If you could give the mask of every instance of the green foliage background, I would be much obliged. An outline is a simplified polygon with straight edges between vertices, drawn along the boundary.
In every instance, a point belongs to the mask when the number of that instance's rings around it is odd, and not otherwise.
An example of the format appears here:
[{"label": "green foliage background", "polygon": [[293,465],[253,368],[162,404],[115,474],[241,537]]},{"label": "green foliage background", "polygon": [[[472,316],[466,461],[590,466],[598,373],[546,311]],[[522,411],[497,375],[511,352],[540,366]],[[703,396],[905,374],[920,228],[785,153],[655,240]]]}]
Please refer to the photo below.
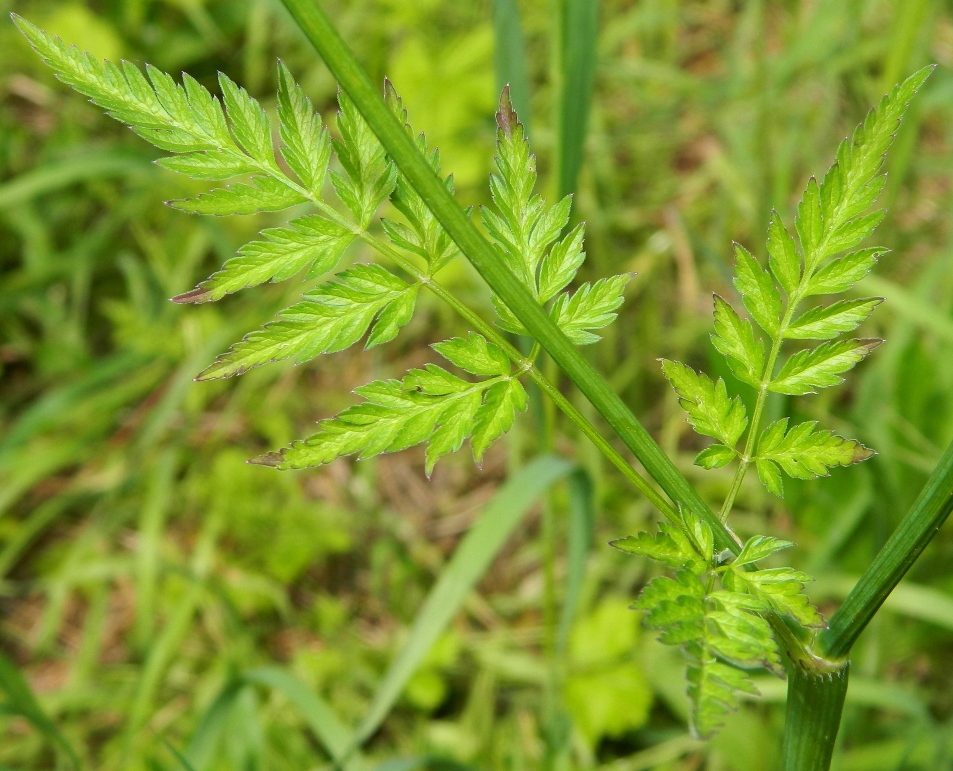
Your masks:
[{"label": "green foliage background", "polygon": [[[350,351],[299,368],[278,364],[227,382],[191,383],[216,354],[301,294],[297,280],[199,308],[175,306],[166,299],[191,288],[275,216],[214,220],[172,211],[161,204],[205,189],[155,168],[146,144],[55,81],[5,19],[0,37],[0,650],[19,665],[42,705],[91,769],[181,769],[163,738],[201,769],[322,768],[329,761],[285,695],[249,687],[224,712],[215,700],[234,674],[276,663],[296,675],[351,723],[358,723],[434,580],[503,478],[537,453],[537,428],[528,414],[475,472],[464,452],[443,462],[427,482],[421,450],[292,474],[246,465],[244,460],[310,432],[313,422],[352,404],[351,388],[425,362],[429,344],[457,330],[455,320],[428,298],[403,337],[383,352]],[[909,114],[888,165],[887,218],[876,239],[894,249],[855,293],[888,298],[862,335],[888,341],[842,388],[802,403],[771,402],[768,410],[794,409],[874,448],[879,457],[816,482],[788,482],[781,502],[749,479],[741,490],[735,522],[744,535],[768,531],[798,543],[791,560],[820,579],[807,591],[822,608],[843,596],[914,496],[953,432],[953,265],[949,176],[953,166],[953,7],[939,0],[848,0],[837,2],[603,0],[596,92],[575,214],[588,222],[586,280],[634,270],[621,319],[589,353],[705,495],[721,501],[732,475],[690,465],[699,448],[656,359],[665,356],[732,378],[709,344],[711,291],[731,295],[732,239],[763,256],[763,235],[772,206],[789,221],[806,178],[827,168],[838,142],[891,85],[930,60],[941,65]],[[646,564],[604,546],[609,539],[650,526],[653,512],[568,429],[555,446],[587,467],[596,483],[596,530],[559,694],[546,696],[544,545],[537,516],[527,519],[411,681],[366,753],[378,761],[427,755],[487,769],[771,769],[778,749],[783,683],[760,678],[762,698],[745,705],[710,748],[688,738],[682,669],[625,608],[650,575]],[[953,537],[942,531],[856,649],[837,769],[953,769]],[[394,80],[417,128],[426,130],[467,204],[485,203],[495,132],[494,40],[489,2],[357,0],[325,4],[374,77]],[[324,112],[334,99],[334,83],[276,1],[116,0],[94,3],[8,0],[0,5],[95,53],[189,72],[210,86],[223,70],[273,109],[279,56]],[[531,130],[544,188],[553,191],[549,2],[521,2],[533,89]],[[58,750],[25,720],[0,715],[0,767],[54,768]],[[573,719],[568,749],[557,761],[545,759],[552,703]],[[490,316],[489,293],[462,264],[451,279],[457,291]],[[213,719],[225,726],[217,745],[195,740]],[[559,549],[555,576],[565,581],[565,549]],[[557,516],[558,541],[566,541],[565,517]]]}]

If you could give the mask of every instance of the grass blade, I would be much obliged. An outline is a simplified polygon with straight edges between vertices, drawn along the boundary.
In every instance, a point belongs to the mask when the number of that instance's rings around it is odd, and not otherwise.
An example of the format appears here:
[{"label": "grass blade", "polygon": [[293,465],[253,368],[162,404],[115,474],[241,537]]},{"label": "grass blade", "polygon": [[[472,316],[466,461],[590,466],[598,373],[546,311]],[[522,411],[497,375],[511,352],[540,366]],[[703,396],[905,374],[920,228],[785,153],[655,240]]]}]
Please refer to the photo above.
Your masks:
[{"label": "grass blade", "polygon": [[209,765],[218,747],[219,739],[225,726],[230,711],[245,684],[239,680],[232,680],[226,684],[212,703],[205,711],[193,736],[186,751],[187,756],[191,762],[190,771],[201,771]]},{"label": "grass blade", "polygon": [[558,88],[557,103],[557,160],[559,197],[575,192],[579,174],[583,163],[584,145],[594,86],[597,55],[599,0],[560,0],[557,16],[557,71],[555,80]]},{"label": "grass blade", "polygon": [[246,683],[262,685],[282,693],[299,711],[307,722],[312,732],[338,766],[342,768],[350,769],[355,767],[359,758],[356,754],[347,752],[352,745],[352,733],[340,720],[329,705],[287,670],[277,667],[265,667],[244,672],[242,679]]},{"label": "grass blade", "polygon": [[576,615],[581,597],[587,557],[592,541],[595,523],[594,489],[590,475],[581,469],[574,472],[568,479],[570,499],[569,504],[569,529],[567,543],[567,567],[566,584],[557,637],[557,649],[561,657],[566,653],[572,625]]},{"label": "grass blade", "polygon": [[530,130],[530,87],[523,30],[516,0],[493,0],[494,56],[497,95],[508,83],[512,102],[528,135]]},{"label": "grass blade", "polygon": [[567,461],[553,456],[540,456],[524,467],[503,485],[482,513],[478,522],[467,534],[444,569],[417,616],[406,644],[389,669],[366,716],[357,732],[357,742],[362,742],[375,732],[387,715],[408,681],[476,584],[490,566],[511,533],[525,516],[536,498],[574,467]]},{"label": "grass blade", "polygon": [[29,685],[17,666],[8,658],[0,653],[0,688],[9,700],[4,706],[8,711],[24,718],[43,734],[52,745],[59,747],[68,758],[70,763],[75,770],[81,767],[79,758],[75,751],[44,711],[36,699]]},{"label": "grass blade", "polygon": [[113,150],[96,150],[88,148],[73,157],[64,159],[36,168],[0,185],[0,207],[6,208],[83,180],[103,177],[154,174],[154,169],[149,158],[142,154]]}]

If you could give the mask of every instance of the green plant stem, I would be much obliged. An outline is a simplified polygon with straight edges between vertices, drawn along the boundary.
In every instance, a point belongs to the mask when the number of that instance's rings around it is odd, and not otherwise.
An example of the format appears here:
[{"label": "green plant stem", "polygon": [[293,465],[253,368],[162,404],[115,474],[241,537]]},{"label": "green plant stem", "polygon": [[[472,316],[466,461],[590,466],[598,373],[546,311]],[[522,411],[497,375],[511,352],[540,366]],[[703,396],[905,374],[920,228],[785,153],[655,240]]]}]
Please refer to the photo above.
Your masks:
[{"label": "green plant stem", "polygon": [[785,730],[782,748],[782,771],[828,771],[835,744],[848,684],[849,668],[845,662],[838,670],[826,673],[808,672],[798,666],[788,667],[788,695],[786,707]]},{"label": "green plant stem", "polygon": [[[709,508],[616,393],[570,341],[510,270],[488,241],[479,232],[420,153],[402,125],[396,119],[356,59],[320,7],[312,0],[281,0],[326,63],[335,79],[355,104],[394,162],[477,271],[619,436],[668,497],[706,521],[712,527],[715,548],[737,554],[741,548],[740,541]],[[685,526],[675,509],[650,486],[551,382],[527,362],[528,375],[632,483],[681,528]],[[806,668],[824,667],[780,617],[770,616],[772,626],[789,655]],[[485,324],[448,293],[444,298],[466,318]]]},{"label": "green plant stem", "polygon": [[263,164],[257,164],[262,172],[269,175],[306,198],[326,217],[392,261],[433,293],[453,310],[476,331],[501,348],[518,367],[522,368],[559,409],[597,446],[623,475],[652,502],[667,519],[677,526],[682,524],[676,509],[663,497],[601,436],[591,424],[533,363],[540,351],[539,343],[535,342],[530,355],[526,357],[488,323],[434,280],[428,273],[419,269],[416,264],[390,245],[375,236],[365,228],[355,223],[328,204],[278,170]]},{"label": "green plant stem", "polygon": [[396,119],[364,71],[320,7],[311,0],[282,0],[285,6],[323,58],[337,81],[355,104],[390,156],[464,254],[490,286],[601,414],[669,497],[694,512],[712,526],[717,547],[737,553],[740,549],[738,541],[704,502],[618,396],[583,355],[574,346],[519,281],[466,215],[418,151],[412,139]]},{"label": "green plant stem", "polygon": [[953,442],[947,448],[920,494],[893,534],[858,581],[841,606],[830,619],[829,626],[819,637],[818,650],[825,658],[837,659],[848,655],[854,643],[886,599],[953,511]]},{"label": "green plant stem", "polygon": [[730,489],[721,509],[719,517],[722,522],[726,522],[747,471],[756,454],[760,425],[767,399],[769,386],[772,380],[786,332],[793,318],[796,309],[802,299],[802,295],[809,282],[811,276],[806,269],[798,287],[790,298],[776,335],[772,338],[772,345],[762,374],[761,381],[746,440],[744,451]]}]

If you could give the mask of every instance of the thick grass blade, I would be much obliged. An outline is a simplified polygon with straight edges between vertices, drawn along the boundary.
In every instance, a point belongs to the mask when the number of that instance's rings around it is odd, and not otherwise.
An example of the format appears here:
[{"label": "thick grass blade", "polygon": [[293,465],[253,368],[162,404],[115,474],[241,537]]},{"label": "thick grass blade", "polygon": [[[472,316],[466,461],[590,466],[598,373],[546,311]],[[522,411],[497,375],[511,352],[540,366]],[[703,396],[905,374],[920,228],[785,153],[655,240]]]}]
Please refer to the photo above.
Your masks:
[{"label": "thick grass blade", "polygon": [[530,98],[531,94],[523,30],[517,0],[493,0],[494,56],[497,96],[506,85],[510,85],[510,98],[528,136],[530,132]]},{"label": "thick grass blade", "polygon": [[558,192],[560,198],[575,191],[584,156],[584,146],[594,87],[597,58],[599,0],[559,0],[557,43],[559,50],[556,66],[560,69],[555,78],[558,85],[557,144]]},{"label": "thick grass blade", "polygon": [[209,766],[217,749],[227,718],[245,683],[236,679],[227,683],[209,707],[204,712],[186,750],[186,755],[195,771],[202,771]]},{"label": "thick grass blade", "polygon": [[277,667],[267,667],[246,671],[241,678],[245,683],[261,685],[282,693],[298,710],[305,719],[316,738],[339,767],[348,770],[357,768],[360,759],[356,752],[351,752],[353,734],[341,721],[329,705],[287,670]]},{"label": "thick grass blade", "polygon": [[140,513],[139,528],[137,541],[138,551],[136,563],[136,610],[135,633],[137,645],[144,650],[153,637],[156,614],[155,602],[158,590],[160,551],[166,518],[171,508],[177,461],[174,451],[167,450],[160,457],[150,480],[146,499]]},{"label": "thick grass blade", "polygon": [[7,698],[7,702],[1,706],[10,713],[17,714],[24,718],[45,736],[51,745],[59,747],[66,756],[73,769],[79,769],[81,765],[78,755],[53,722],[46,714],[36,699],[29,685],[18,668],[10,659],[0,653],[0,689]]},{"label": "thick grass blade", "polygon": [[568,480],[570,498],[567,549],[567,565],[565,589],[557,636],[557,650],[561,656],[565,655],[573,622],[577,613],[581,596],[585,574],[586,562],[593,537],[595,521],[594,486],[588,473],[581,469],[574,472]]},{"label": "thick grass blade", "polygon": [[440,575],[414,622],[406,644],[387,672],[364,719],[357,732],[357,742],[362,742],[374,733],[388,714],[409,680],[476,584],[490,566],[509,536],[526,515],[535,499],[556,481],[572,471],[573,467],[568,461],[549,455],[538,457],[510,478],[500,489],[482,513],[478,522],[467,534]]}]

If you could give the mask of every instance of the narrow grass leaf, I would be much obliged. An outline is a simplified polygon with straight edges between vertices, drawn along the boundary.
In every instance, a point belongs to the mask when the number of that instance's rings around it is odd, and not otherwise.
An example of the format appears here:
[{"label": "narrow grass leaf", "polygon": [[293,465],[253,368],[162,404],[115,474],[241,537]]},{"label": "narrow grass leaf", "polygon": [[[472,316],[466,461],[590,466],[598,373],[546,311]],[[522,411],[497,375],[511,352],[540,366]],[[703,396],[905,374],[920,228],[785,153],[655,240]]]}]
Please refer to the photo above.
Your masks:
[{"label": "narrow grass leaf", "polygon": [[558,190],[561,197],[575,192],[584,156],[584,148],[596,76],[599,11],[599,0],[558,0],[556,11],[560,16],[559,32],[561,39],[555,43],[562,49],[558,60],[562,68],[556,82],[560,84],[557,137]]},{"label": "narrow grass leaf", "polygon": [[573,467],[568,461],[552,456],[540,456],[509,478],[486,507],[477,522],[466,535],[441,573],[412,625],[408,639],[401,652],[389,668],[357,732],[356,746],[372,736],[389,713],[406,684],[491,564],[513,531],[526,515],[534,501],[555,482],[572,471]]},{"label": "narrow grass leaf", "polygon": [[7,702],[2,706],[7,710],[24,718],[38,730],[50,744],[57,747],[64,753],[73,769],[79,770],[81,766],[79,758],[72,746],[41,707],[28,683],[19,669],[10,659],[0,653],[0,688],[7,698]]},{"label": "narrow grass leaf", "polygon": [[329,705],[292,674],[281,667],[264,667],[243,672],[240,679],[247,683],[263,686],[281,693],[291,702],[305,719],[311,731],[337,765],[345,771],[354,771],[361,766],[361,758],[355,746],[353,732],[346,727]]},{"label": "narrow grass leaf", "polygon": [[508,85],[514,109],[519,114],[528,134],[530,123],[530,85],[524,36],[517,0],[493,0],[494,60],[497,92],[498,94]]}]

